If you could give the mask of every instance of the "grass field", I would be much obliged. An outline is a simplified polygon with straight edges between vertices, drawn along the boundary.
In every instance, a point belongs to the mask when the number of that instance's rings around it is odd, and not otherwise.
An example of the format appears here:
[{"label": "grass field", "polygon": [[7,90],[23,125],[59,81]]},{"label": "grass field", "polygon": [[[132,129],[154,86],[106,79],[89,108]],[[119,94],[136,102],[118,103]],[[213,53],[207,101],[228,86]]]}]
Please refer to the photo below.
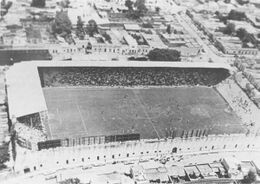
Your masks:
[{"label": "grass field", "polygon": [[169,135],[169,130],[175,130],[180,137],[182,130],[203,129],[210,129],[209,134],[222,133],[236,133],[243,132],[240,119],[230,109],[228,105],[224,100],[213,88],[201,87],[178,87],[156,88],[123,88],[79,87],[73,87],[69,88],[43,88],[49,112],[49,123],[45,125],[50,139],[81,136],[109,135],[129,133],[140,133],[142,138],[162,138]]}]

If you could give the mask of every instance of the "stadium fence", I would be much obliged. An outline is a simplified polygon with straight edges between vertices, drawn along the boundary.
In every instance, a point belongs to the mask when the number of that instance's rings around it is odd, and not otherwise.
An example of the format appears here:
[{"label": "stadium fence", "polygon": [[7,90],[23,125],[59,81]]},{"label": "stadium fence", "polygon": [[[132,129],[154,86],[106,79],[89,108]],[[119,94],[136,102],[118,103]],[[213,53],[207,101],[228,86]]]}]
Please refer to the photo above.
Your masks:
[{"label": "stadium fence", "polygon": [[71,147],[75,146],[86,145],[101,144],[113,142],[118,142],[133,141],[140,140],[140,134],[136,133],[134,134],[127,134],[119,135],[99,136],[89,136],[85,137],[69,138],[62,139],[50,140],[39,142],[38,143],[38,150],[54,148],[59,147]]}]

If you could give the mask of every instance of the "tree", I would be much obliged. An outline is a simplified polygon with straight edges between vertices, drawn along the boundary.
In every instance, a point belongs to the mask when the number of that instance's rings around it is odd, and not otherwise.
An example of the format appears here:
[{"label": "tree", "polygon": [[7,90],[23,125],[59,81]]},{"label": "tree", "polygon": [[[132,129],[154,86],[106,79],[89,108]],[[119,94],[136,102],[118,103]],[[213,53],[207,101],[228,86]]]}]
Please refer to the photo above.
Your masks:
[{"label": "tree", "polygon": [[245,19],[246,17],[245,13],[244,12],[240,12],[235,10],[231,10],[228,15],[227,18],[232,20],[236,20],[240,21]]},{"label": "tree", "polygon": [[31,7],[33,7],[44,8],[45,6],[45,0],[32,0]]},{"label": "tree", "polygon": [[171,25],[167,25],[166,33],[167,32],[169,34],[171,34]]},{"label": "tree", "polygon": [[63,37],[64,37],[68,36],[71,32],[72,28],[72,24],[70,20],[66,11],[59,11],[61,12],[56,12],[56,15],[54,21],[52,25],[52,30],[53,34],[58,34],[62,36]]},{"label": "tree", "polygon": [[224,34],[233,35],[231,34],[235,33],[235,25],[232,23],[228,23],[226,27],[223,32]]},{"label": "tree", "polygon": [[88,21],[87,29],[87,33],[92,37],[93,37],[95,33],[98,33],[98,28],[95,20],[92,19]]},{"label": "tree", "polygon": [[245,89],[247,94],[251,94],[252,90],[253,90],[252,85],[251,86],[249,82],[248,84],[247,82],[246,87]]},{"label": "tree", "polygon": [[83,31],[84,23],[79,15],[77,18],[77,22],[76,29],[80,31]]},{"label": "tree", "polygon": [[70,2],[69,0],[63,0],[60,2],[60,6],[63,8],[69,8]]},{"label": "tree", "polygon": [[244,28],[239,28],[241,29],[238,29],[236,33],[237,35],[243,43],[244,44],[246,44],[250,42],[255,45],[257,44],[257,41],[255,41],[254,35],[249,34]]},{"label": "tree", "polygon": [[218,19],[225,24],[227,23],[227,17],[222,14],[218,11],[215,12],[215,13]]},{"label": "tree", "polygon": [[110,35],[105,32],[105,33],[101,35],[105,38],[106,41],[111,42],[111,38]]},{"label": "tree", "polygon": [[135,9],[134,10],[132,6],[133,4],[131,1],[127,0],[125,4],[128,8],[127,17],[133,19],[138,19],[146,14],[148,10],[145,5],[145,0],[136,0],[136,3],[135,1],[134,5]]},{"label": "tree", "polygon": [[139,17],[144,16],[147,12],[148,10],[146,6],[145,5],[145,0],[136,0],[135,4],[133,5],[136,7],[136,11],[135,11],[138,15]]},{"label": "tree", "polygon": [[155,9],[156,13],[160,13],[160,7],[156,7]]},{"label": "tree", "polygon": [[4,8],[8,11],[12,5],[14,3],[10,1],[9,1],[5,4],[6,5],[1,7]]},{"label": "tree", "polygon": [[126,0],[125,3],[126,8],[127,7],[129,11],[132,11],[133,9],[133,2],[130,0]]},{"label": "tree", "polygon": [[76,32],[77,38],[78,36],[81,40],[84,39],[85,34],[84,29],[84,23],[79,15],[77,18]]},{"label": "tree", "polygon": [[8,11],[12,5],[12,2],[10,1],[7,2],[7,4],[5,0],[2,0],[1,3],[1,8],[0,13],[1,17],[5,16],[8,12]]},{"label": "tree", "polygon": [[238,37],[242,40],[245,36],[246,38],[247,33],[248,34],[246,30],[244,28],[240,28],[236,31],[237,37]]},{"label": "tree", "polygon": [[245,175],[243,180],[242,183],[249,184],[254,183],[256,180],[256,171],[254,169],[250,169],[247,175],[246,176]]},{"label": "tree", "polygon": [[181,56],[180,52],[176,50],[166,49],[159,49],[157,48],[152,50],[148,53],[147,57],[148,55],[149,60],[154,61],[180,61],[180,56]]}]

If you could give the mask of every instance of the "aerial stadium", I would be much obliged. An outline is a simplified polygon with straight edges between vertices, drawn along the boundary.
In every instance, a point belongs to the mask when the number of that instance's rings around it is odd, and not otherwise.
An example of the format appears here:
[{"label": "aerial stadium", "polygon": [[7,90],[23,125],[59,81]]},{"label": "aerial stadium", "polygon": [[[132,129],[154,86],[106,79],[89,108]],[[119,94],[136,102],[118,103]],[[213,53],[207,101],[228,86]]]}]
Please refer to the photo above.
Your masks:
[{"label": "aerial stadium", "polygon": [[[155,153],[163,152],[163,147],[168,151],[181,152],[185,143],[172,145],[174,141],[186,139],[203,139],[217,135],[244,134],[246,130],[241,120],[216,88],[220,83],[230,78],[233,72],[229,65],[210,63],[205,64],[191,63],[148,62],[113,62],[69,61],[65,62],[45,61],[36,61],[34,62],[24,62],[16,64],[10,68],[6,75],[9,113],[17,133],[17,144],[24,149],[31,150],[36,154],[50,150],[61,150],[66,155],[64,149],[71,150],[79,147],[86,149],[91,147],[95,150],[91,155],[101,153],[97,150],[97,145],[106,145],[102,149],[103,157],[94,155],[95,159],[89,157],[85,158],[94,161],[107,160],[122,157],[124,149],[129,149],[129,143],[134,143],[131,147],[132,156],[137,156],[144,153],[151,154],[151,149]],[[16,165],[22,170],[26,167],[36,170],[39,166],[33,161],[30,167],[20,163]],[[111,150],[117,147],[118,156],[107,148],[111,146]],[[195,146],[194,149],[208,149],[203,147]],[[210,149],[216,149],[218,146],[211,145]],[[62,163],[69,163],[67,157]],[[35,155],[34,159],[41,159],[41,157]],[[28,159],[32,159],[32,155],[28,154]],[[67,156],[72,156],[69,150]],[[139,151],[135,154],[136,146]],[[165,143],[159,145],[160,140]],[[128,152],[125,157],[130,157]],[[22,160],[26,160],[24,154]],[[202,146],[206,143],[202,141]],[[144,142],[149,142],[149,146]]]}]

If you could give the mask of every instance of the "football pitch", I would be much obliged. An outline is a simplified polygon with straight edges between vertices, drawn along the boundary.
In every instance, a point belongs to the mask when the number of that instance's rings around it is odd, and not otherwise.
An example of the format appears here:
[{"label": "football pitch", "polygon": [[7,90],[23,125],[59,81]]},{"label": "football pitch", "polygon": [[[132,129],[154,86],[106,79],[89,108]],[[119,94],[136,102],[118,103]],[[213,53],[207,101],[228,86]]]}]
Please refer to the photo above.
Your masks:
[{"label": "football pitch", "polygon": [[201,129],[202,130],[207,129],[209,134],[238,133],[244,132],[241,121],[225,101],[213,88],[203,87],[169,87],[129,88],[97,87],[69,87],[67,88],[43,88],[44,93],[49,113],[49,123],[45,125],[49,139],[68,138],[82,136],[91,136],[112,135],[132,133],[140,133],[141,137],[147,139],[168,137],[172,129],[177,133],[176,136],[181,136],[183,130],[189,131]]}]

